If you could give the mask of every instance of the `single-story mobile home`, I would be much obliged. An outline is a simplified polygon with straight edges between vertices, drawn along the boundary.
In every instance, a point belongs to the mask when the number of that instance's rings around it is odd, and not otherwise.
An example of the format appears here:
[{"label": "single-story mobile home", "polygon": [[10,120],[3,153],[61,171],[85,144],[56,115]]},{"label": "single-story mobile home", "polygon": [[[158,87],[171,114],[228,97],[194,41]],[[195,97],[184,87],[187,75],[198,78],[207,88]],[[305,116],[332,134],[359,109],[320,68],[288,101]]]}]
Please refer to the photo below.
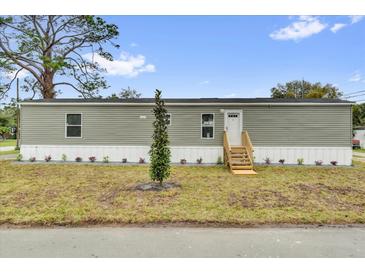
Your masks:
[{"label": "single-story mobile home", "polygon": [[[351,165],[352,153],[352,119],[351,102],[337,99],[283,99],[261,98],[202,98],[198,99],[164,99],[168,112],[168,128],[173,162],[178,162],[182,159],[194,163],[201,157],[204,163],[217,163],[218,156],[227,159],[224,148],[238,147],[249,144],[252,146],[251,157],[254,162],[261,163],[269,158],[272,163],[276,163],[283,158],[287,164],[297,164],[298,159],[302,158],[305,164],[312,164],[316,161],[323,161],[324,165],[336,160],[339,165]],[[145,158],[148,163],[149,147],[151,143],[154,99],[149,98],[115,100],[99,99],[69,99],[27,100],[20,103],[21,107],[20,126],[21,152],[24,159],[35,157],[41,161],[45,155],[51,155],[53,160],[61,160],[64,153],[71,162],[80,157],[87,161],[88,157],[94,156],[99,160],[108,155],[110,162],[120,162],[125,157],[130,162],[138,162],[140,158]]]}]

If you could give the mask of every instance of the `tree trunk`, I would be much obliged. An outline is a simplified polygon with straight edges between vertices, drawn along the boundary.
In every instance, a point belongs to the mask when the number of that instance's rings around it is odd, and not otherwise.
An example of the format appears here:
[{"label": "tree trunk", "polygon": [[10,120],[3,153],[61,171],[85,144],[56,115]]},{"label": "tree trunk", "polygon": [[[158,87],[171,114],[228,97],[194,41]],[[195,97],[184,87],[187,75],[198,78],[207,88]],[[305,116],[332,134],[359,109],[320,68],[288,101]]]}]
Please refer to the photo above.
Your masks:
[{"label": "tree trunk", "polygon": [[43,77],[44,81],[44,83],[42,93],[44,99],[51,99],[55,97],[54,86],[53,82],[53,78],[52,73],[47,74],[47,72],[46,71]]},{"label": "tree trunk", "polygon": [[55,97],[54,86],[53,77],[54,79],[54,71],[48,66],[50,65],[46,63],[48,59],[49,63],[52,59],[52,50],[51,48],[49,49],[44,54],[44,71],[42,74],[43,83],[42,88],[42,94],[44,99],[51,99]]}]

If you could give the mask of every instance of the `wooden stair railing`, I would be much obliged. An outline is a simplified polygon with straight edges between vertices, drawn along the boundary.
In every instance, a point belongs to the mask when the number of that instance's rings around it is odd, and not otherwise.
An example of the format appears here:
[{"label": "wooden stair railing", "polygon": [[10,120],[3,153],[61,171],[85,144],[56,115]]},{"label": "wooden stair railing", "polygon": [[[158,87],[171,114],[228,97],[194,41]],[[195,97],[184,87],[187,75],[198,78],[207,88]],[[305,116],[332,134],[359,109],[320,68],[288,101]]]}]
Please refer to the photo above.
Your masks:
[{"label": "wooden stair railing", "polygon": [[253,153],[254,151],[250,137],[248,133],[248,131],[244,131],[241,133],[242,145],[245,146],[249,157],[252,164],[252,167],[254,162],[253,156]]},{"label": "wooden stair railing", "polygon": [[224,161],[225,165],[229,168],[232,174],[240,175],[251,174],[257,174],[254,170],[253,163],[253,149],[251,141],[247,131],[242,132],[241,137],[241,146],[230,146],[227,133],[225,130],[223,137],[224,153]]}]

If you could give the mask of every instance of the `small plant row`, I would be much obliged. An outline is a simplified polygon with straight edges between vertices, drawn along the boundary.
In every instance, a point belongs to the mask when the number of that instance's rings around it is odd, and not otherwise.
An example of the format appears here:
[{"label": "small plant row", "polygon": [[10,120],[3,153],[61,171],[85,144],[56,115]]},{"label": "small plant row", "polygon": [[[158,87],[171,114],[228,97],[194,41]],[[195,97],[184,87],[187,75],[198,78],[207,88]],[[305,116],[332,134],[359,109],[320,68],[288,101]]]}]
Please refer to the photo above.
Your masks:
[{"label": "small plant row", "polygon": [[[93,163],[96,162],[97,158],[95,156],[91,156],[89,157],[88,158],[89,162]],[[47,155],[43,158],[46,162],[50,162],[52,159],[53,158],[49,155]],[[16,158],[17,161],[21,161],[23,160],[23,156],[22,154],[18,154]],[[109,163],[109,156],[104,156],[102,162],[105,163]],[[75,158],[75,162],[82,162],[83,160],[83,158],[78,156]],[[31,162],[35,162],[37,160],[36,157],[33,156],[29,158],[30,163]],[[64,154],[62,154],[62,161],[66,162],[67,160],[67,156]],[[144,164],[145,163],[145,159],[141,157],[139,159],[139,163],[142,164]],[[127,158],[123,158],[121,162],[123,163],[127,163]]]},{"label": "small plant row", "polygon": [[[268,157],[267,156],[264,160],[265,164],[270,165],[272,162],[270,158]],[[299,165],[303,165],[304,163],[304,159],[302,158],[298,158],[297,160],[297,164]],[[315,165],[320,166],[324,163],[323,162],[322,160],[316,160],[314,161]],[[339,163],[337,161],[333,160],[334,161],[330,161],[331,165],[335,166]],[[278,162],[283,165],[284,165],[285,161],[285,159],[280,159]]]},{"label": "small plant row", "polygon": [[[219,156],[216,162],[217,165],[222,165],[223,163],[222,157],[220,156]],[[198,164],[202,164],[203,163],[203,159],[204,158],[200,157],[196,159],[196,163]],[[184,158],[180,160],[180,164],[184,165],[188,163],[186,159]]]},{"label": "small plant row", "polygon": [[[88,158],[89,162],[93,163],[97,161],[97,160],[96,156],[91,156],[89,157]],[[43,158],[46,162],[50,162],[52,159],[51,155],[47,155]],[[223,161],[221,156],[219,156],[217,160],[217,165],[222,165]],[[109,163],[109,156],[104,156],[102,162],[105,163]],[[16,159],[17,161],[21,161],[24,159],[23,158],[22,154],[18,154]],[[142,164],[146,163],[145,159],[141,157],[140,156],[138,163]],[[199,157],[196,161],[197,164],[202,164],[203,162],[203,158]],[[75,158],[75,162],[82,162],[83,158],[79,156]],[[179,163],[183,165],[188,163],[186,159],[181,159]],[[66,162],[68,157],[64,154],[62,154],[61,159],[62,157],[62,161]],[[37,160],[36,157],[30,157],[29,160],[30,162],[34,162]],[[123,163],[128,163],[127,158],[124,158],[120,161]]]}]

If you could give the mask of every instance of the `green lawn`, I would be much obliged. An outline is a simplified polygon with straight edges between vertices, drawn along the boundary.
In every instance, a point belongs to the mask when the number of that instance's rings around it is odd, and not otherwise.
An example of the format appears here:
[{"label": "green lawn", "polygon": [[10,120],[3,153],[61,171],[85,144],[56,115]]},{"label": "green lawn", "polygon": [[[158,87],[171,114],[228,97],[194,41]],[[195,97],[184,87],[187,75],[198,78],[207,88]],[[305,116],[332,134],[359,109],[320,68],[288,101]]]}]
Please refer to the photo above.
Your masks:
[{"label": "green lawn", "polygon": [[159,192],[142,192],[132,189],[137,183],[149,181],[147,166],[115,166],[63,164],[41,164],[23,165],[0,160],[0,224],[71,224],[75,225],[86,224],[171,223],[179,222],[186,223],[215,224],[227,225],[278,224],[286,223],[295,224],[330,224],[365,223],[365,164],[356,162],[355,167],[257,167],[258,175],[244,176],[233,176],[223,167],[199,167],[177,166],[172,168],[172,174],[169,181],[181,183],[181,188]]},{"label": "green lawn", "polygon": [[9,146],[14,146],[15,148],[16,144],[16,140],[14,139],[7,139],[9,140],[1,141],[0,139],[0,147]]},{"label": "green lawn", "polygon": [[358,152],[365,153],[365,149],[357,149],[353,150],[353,152]]},{"label": "green lawn", "polygon": [[0,151],[0,155],[5,155],[18,154],[19,152],[20,151],[12,150],[10,151]]}]

